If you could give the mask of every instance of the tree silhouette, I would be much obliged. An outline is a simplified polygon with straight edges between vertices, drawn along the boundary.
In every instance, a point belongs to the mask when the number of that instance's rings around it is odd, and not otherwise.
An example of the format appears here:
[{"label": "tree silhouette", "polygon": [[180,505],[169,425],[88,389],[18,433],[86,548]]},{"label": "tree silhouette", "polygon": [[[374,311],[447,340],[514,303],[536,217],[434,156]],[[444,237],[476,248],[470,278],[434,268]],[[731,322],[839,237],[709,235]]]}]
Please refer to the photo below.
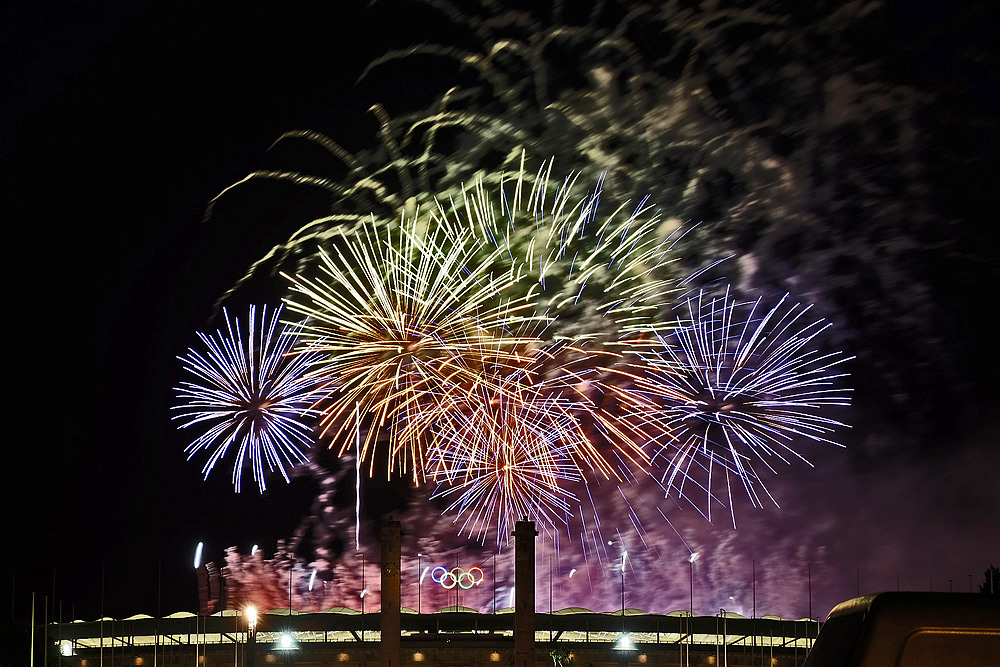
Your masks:
[{"label": "tree silhouette", "polygon": [[981,593],[1000,596],[1000,568],[992,564],[984,571],[984,583],[979,585],[979,592]]}]

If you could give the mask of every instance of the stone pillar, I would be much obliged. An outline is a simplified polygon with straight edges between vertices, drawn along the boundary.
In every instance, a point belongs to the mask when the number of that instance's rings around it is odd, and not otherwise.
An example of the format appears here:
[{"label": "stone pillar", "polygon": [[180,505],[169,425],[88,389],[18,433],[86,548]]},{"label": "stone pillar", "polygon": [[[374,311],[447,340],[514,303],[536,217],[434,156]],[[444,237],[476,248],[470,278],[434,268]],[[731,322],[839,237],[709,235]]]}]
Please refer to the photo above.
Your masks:
[{"label": "stone pillar", "polygon": [[534,523],[526,518],[515,523],[515,570],[514,667],[535,667],[535,538],[538,534]]},{"label": "stone pillar", "polygon": [[381,523],[381,624],[380,663],[381,667],[401,667],[401,611],[400,607],[401,595],[401,523],[390,518]]}]

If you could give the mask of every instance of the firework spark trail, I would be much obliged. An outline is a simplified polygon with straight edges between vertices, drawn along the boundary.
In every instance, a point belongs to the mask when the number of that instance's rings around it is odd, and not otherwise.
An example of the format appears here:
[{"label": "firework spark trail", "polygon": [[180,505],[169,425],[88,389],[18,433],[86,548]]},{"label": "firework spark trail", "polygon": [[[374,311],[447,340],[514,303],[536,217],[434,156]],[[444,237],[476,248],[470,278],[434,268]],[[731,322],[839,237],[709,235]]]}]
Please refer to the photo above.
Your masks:
[{"label": "firework spark trail", "polygon": [[269,314],[265,305],[258,319],[255,305],[249,308],[247,336],[243,336],[239,322],[224,312],[226,327],[212,335],[197,333],[206,350],[204,354],[189,347],[187,355],[179,358],[194,380],[183,382],[175,389],[179,403],[172,419],[181,420],[180,428],[209,427],[185,449],[189,459],[202,450],[212,450],[201,472],[207,477],[217,463],[227,455],[231,446],[236,446],[237,451],[231,479],[238,493],[241,489],[242,472],[248,463],[262,493],[266,487],[264,464],[270,472],[277,470],[288,481],[286,468],[308,461],[304,452],[313,442],[313,431],[309,424],[316,414],[309,407],[314,399],[315,380],[307,376],[308,366],[316,360],[313,354],[291,354],[301,328],[297,325],[279,326],[281,306]]},{"label": "firework spark trail", "polygon": [[707,493],[709,519],[717,485],[724,483],[728,506],[733,514],[731,476],[736,478],[753,505],[761,507],[762,499],[758,489],[774,502],[754,465],[758,463],[774,473],[771,456],[787,464],[792,456],[809,463],[796,448],[801,438],[836,444],[826,436],[845,424],[820,414],[825,407],[850,405],[849,391],[835,386],[847,374],[834,369],[851,358],[836,352],[825,354],[809,347],[828,325],[820,321],[800,324],[809,307],[787,305],[785,296],[771,310],[761,309],[761,301],[739,303],[728,295],[711,299],[700,293],[685,302],[689,319],[679,319],[675,331],[657,335],[661,350],[640,352],[643,365],[628,376],[636,382],[626,393],[635,406],[645,404],[645,425],[654,433],[660,433],[652,459],[668,461],[661,480],[667,490],[686,496],[685,484],[697,476],[705,479],[695,483]]},{"label": "firework spark trail", "polygon": [[[302,335],[310,352],[319,356],[313,371],[323,377],[327,398],[320,402],[322,432],[342,441],[341,452],[346,451],[346,435],[359,414],[369,427],[361,447],[361,458],[369,462],[369,474],[374,474],[376,442],[388,432],[391,446],[389,473],[398,468],[419,484],[425,474],[423,432],[432,422],[437,407],[454,387],[468,387],[484,382],[495,365],[519,363],[518,347],[536,340],[523,332],[545,317],[522,315],[526,302],[504,294],[514,281],[511,271],[488,271],[489,266],[472,260],[484,252],[483,244],[473,235],[442,226],[427,229],[416,217],[404,218],[398,228],[373,226],[320,251],[320,280],[298,275],[290,278],[295,295],[287,299],[290,308],[311,318]],[[501,251],[487,251],[488,259]],[[522,330],[518,336],[509,332],[514,328]],[[415,421],[400,417],[420,415]]]},{"label": "firework spark trail", "polygon": [[[581,196],[575,191],[578,175],[571,175],[558,184],[551,180],[553,161],[544,162],[534,176],[526,171],[523,153],[520,169],[514,177],[501,180],[497,197],[492,197],[481,179],[472,187],[462,189],[462,214],[478,235],[502,250],[499,256],[511,265],[540,312],[544,312],[556,320],[551,332],[555,338],[565,337],[578,342],[610,333],[614,337],[645,330],[671,298],[680,291],[680,278],[674,270],[676,234],[662,234],[660,214],[644,199],[626,216],[627,202],[606,213],[599,209],[603,180],[590,193]],[[597,313],[594,330],[563,334],[559,323],[584,302]],[[567,321],[579,319],[572,315]]]}]

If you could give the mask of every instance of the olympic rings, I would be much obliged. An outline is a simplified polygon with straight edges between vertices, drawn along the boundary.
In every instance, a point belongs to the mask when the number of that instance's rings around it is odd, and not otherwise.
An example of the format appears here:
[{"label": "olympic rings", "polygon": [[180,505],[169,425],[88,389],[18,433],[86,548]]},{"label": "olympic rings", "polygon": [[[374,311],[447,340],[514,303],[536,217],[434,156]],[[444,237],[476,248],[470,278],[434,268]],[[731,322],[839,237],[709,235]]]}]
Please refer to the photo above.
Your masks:
[{"label": "olympic rings", "polygon": [[484,578],[484,573],[482,569],[477,566],[467,570],[457,567],[449,570],[441,566],[436,566],[431,573],[431,578],[435,583],[439,583],[442,587],[448,590],[454,589],[456,585],[465,590],[481,583]]}]

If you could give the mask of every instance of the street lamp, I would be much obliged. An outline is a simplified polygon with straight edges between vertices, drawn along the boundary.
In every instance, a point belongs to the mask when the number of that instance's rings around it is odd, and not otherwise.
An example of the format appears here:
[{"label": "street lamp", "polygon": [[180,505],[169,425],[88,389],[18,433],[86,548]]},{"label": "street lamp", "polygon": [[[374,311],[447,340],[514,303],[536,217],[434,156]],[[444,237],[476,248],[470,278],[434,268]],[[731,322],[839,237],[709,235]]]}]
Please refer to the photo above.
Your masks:
[{"label": "street lamp", "polygon": [[693,618],[693,568],[695,561],[697,561],[700,555],[700,552],[691,552],[689,559],[688,557],[690,574],[689,580],[690,608],[691,615]]},{"label": "street lamp", "polygon": [[253,605],[247,607],[244,611],[247,620],[248,630],[246,656],[246,663],[247,667],[254,667],[255,661],[255,648],[257,631],[258,617],[258,611]]},{"label": "street lamp", "polygon": [[686,662],[687,667],[690,667],[690,649],[693,642],[693,633],[692,635],[693,623],[693,569],[695,561],[699,559],[700,553],[691,551],[688,559],[689,563],[689,601],[690,603],[688,621],[688,646]]},{"label": "street lamp", "polygon": [[[722,620],[722,629],[723,658],[722,667],[728,667],[728,649],[727,626],[727,620],[726,611],[724,608],[720,608],[719,614]],[[716,659],[718,663],[718,643],[716,645],[717,655]],[[718,631],[718,621],[717,623],[717,633]]]},{"label": "street lamp", "polygon": [[627,555],[627,550],[623,550],[620,567],[621,583],[621,606],[622,632],[621,636],[615,646],[616,649],[623,650],[631,650],[635,647],[626,631],[625,620],[625,571]]},{"label": "street lamp", "polygon": [[245,613],[247,618],[248,630],[253,633],[256,633],[256,629],[258,621],[258,612],[255,606],[250,606],[245,609]]},{"label": "street lamp", "polygon": [[[204,545],[203,541],[199,541],[196,547],[193,562],[193,568],[197,571],[201,568],[203,551]],[[198,627],[199,629],[199,620],[197,615],[195,618],[196,637],[195,638],[196,660],[200,659],[200,647],[199,643],[200,641]],[[103,635],[101,651],[103,652]],[[102,636],[103,634],[103,619],[102,621]],[[102,588],[103,586],[103,576],[102,578]],[[103,596],[103,587],[102,589],[102,598]]]}]

